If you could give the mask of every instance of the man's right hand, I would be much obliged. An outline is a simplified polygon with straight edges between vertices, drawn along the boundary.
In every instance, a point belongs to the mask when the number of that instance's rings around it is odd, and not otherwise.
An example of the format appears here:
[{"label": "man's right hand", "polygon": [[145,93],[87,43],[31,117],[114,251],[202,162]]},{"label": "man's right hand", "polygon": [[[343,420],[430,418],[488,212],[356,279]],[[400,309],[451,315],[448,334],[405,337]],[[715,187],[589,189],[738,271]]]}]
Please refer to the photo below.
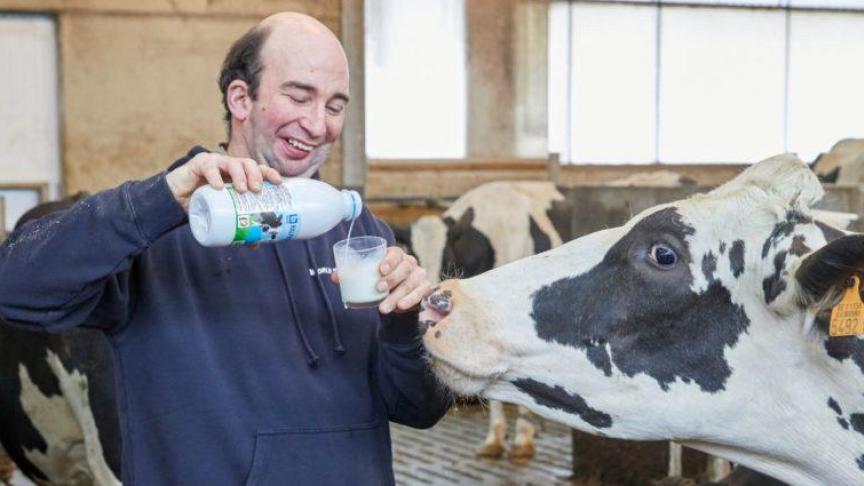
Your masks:
[{"label": "man's right hand", "polygon": [[239,194],[248,191],[259,192],[265,179],[271,183],[278,184],[282,182],[282,177],[275,169],[247,158],[238,158],[216,153],[203,152],[196,155],[188,162],[168,173],[165,179],[177,202],[187,211],[193,191],[206,183],[217,189],[221,189],[226,182],[231,182]]}]

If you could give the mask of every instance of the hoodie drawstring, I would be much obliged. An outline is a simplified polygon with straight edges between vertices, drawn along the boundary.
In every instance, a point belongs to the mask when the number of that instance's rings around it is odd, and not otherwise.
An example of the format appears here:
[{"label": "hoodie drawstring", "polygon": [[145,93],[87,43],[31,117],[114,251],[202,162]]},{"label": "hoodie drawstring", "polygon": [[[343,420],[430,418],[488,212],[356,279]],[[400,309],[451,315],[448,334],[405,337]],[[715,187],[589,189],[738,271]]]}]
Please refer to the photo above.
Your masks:
[{"label": "hoodie drawstring", "polygon": [[328,298],[328,294],[321,279],[320,275],[317,274],[318,265],[315,259],[313,252],[311,251],[308,239],[304,244],[307,256],[315,272],[315,278],[319,290],[325,302],[329,315],[335,343],[335,351],[340,355],[344,354],[346,350],[342,342],[335,313],[332,304]]},{"label": "hoodie drawstring", "polygon": [[284,262],[280,254],[273,244],[273,250],[284,279],[286,283],[287,293],[294,323],[305,349],[307,356],[307,365],[312,368],[317,368],[319,364],[319,357],[314,351],[309,342],[299,318],[297,311],[297,305],[291,287],[290,280],[288,276]]}]

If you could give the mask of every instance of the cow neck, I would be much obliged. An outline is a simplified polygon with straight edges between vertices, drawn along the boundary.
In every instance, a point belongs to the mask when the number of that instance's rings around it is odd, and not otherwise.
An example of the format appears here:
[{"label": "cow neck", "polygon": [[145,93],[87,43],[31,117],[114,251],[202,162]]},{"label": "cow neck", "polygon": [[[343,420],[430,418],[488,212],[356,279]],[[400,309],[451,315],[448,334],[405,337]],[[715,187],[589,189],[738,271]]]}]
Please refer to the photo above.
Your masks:
[{"label": "cow neck", "polygon": [[799,349],[780,351],[792,356],[807,356],[798,366],[778,361],[778,367],[786,367],[768,376],[773,383],[756,384],[746,403],[724,407],[726,414],[713,414],[705,419],[717,424],[727,424],[709,439],[683,440],[684,444],[747,466],[791,484],[810,485],[841,484],[864,484],[864,377],[864,363],[858,364],[852,359],[839,360],[825,352],[827,335],[814,328],[807,342]]}]

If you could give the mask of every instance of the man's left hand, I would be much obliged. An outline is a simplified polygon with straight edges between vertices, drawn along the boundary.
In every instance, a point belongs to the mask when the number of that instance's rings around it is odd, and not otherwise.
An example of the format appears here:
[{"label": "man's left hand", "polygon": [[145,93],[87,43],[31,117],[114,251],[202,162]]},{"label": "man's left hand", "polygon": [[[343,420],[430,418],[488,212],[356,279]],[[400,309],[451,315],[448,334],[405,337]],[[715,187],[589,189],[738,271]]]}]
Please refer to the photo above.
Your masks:
[{"label": "man's left hand", "polygon": [[378,283],[378,291],[390,289],[389,295],[379,305],[379,312],[386,315],[394,310],[398,313],[410,311],[418,305],[422,299],[432,292],[432,285],[427,279],[427,271],[419,266],[417,259],[413,256],[406,254],[400,247],[388,247],[385,258],[378,267],[383,279]]}]

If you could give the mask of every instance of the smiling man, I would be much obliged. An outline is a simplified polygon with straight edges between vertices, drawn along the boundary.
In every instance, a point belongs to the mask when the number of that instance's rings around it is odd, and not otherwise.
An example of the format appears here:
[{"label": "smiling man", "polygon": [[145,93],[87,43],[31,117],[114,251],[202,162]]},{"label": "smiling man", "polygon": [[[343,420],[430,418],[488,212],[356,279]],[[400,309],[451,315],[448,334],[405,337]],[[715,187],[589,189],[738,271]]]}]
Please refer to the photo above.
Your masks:
[{"label": "smiling man", "polygon": [[[414,258],[391,246],[381,266],[379,288],[390,288],[390,294],[376,309],[348,310],[341,305],[331,247],[348,232],[345,223],[314,240],[277,242],[260,249],[200,247],[191,236],[186,211],[193,190],[207,183],[219,189],[229,180],[240,192],[261,190],[263,181],[279,182],[282,177],[314,177],[341,132],[349,96],[348,66],[340,42],[324,25],[307,16],[285,12],[268,18],[237,41],[227,54],[220,77],[229,135],[224,154],[196,147],[161,174],[98,193],[66,209],[21,226],[0,249],[0,317],[13,324],[33,330],[59,331],[81,325],[105,330],[113,349],[123,447],[122,481],[128,485],[210,484],[393,484],[388,422],[393,421],[417,427],[431,427],[450,405],[428,371],[418,333],[416,304],[431,291],[425,274]],[[355,235],[379,235],[393,244],[392,231],[365,208],[354,228]]]}]

